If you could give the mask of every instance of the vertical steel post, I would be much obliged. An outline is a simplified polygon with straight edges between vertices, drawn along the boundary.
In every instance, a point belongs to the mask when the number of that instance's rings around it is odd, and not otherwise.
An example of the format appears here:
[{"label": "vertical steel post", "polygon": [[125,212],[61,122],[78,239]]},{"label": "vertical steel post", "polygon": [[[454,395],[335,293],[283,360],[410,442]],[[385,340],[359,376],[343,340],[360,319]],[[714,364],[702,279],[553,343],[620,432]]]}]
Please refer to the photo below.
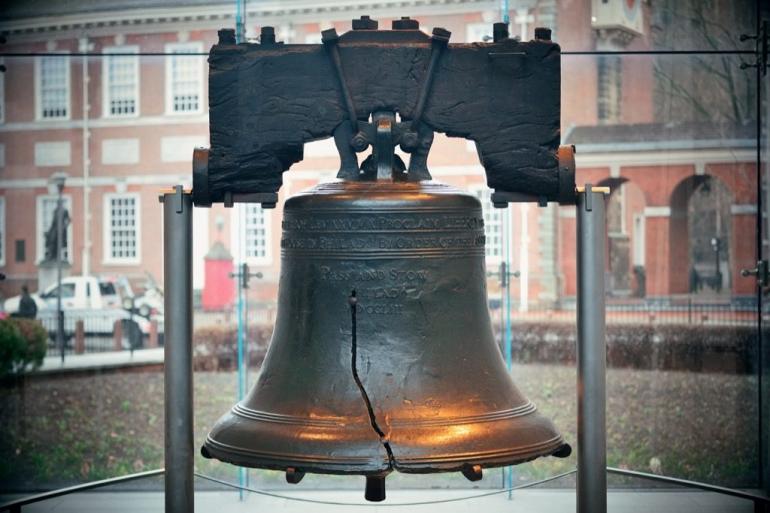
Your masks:
[{"label": "vertical steel post", "polygon": [[590,185],[586,185],[585,192],[579,192],[577,200],[577,283],[578,287],[577,320],[578,327],[577,348],[578,431],[577,466],[577,513],[607,513],[606,450],[606,392],[605,381],[606,359],[605,322],[605,290],[604,281],[605,259],[605,201],[603,193],[594,192]]},{"label": "vertical steel post", "polygon": [[[505,308],[505,339],[504,350],[507,370],[510,376],[512,373],[512,343],[511,310],[510,269],[511,264],[512,222],[510,211],[507,209],[502,212],[503,230],[503,239],[505,246],[504,260],[505,264],[504,272]],[[508,500],[512,500],[513,474],[513,466],[506,466],[506,484]]]},{"label": "vertical steel post", "polygon": [[64,182],[62,178],[56,181],[57,191],[57,200],[55,214],[56,236],[56,263],[57,291],[56,306],[57,310],[56,323],[56,342],[60,352],[61,362],[63,363],[65,358],[64,315],[62,305],[62,279],[63,235],[63,192]]},{"label": "vertical steel post", "polygon": [[174,193],[164,194],[162,198],[164,213],[164,262],[165,334],[165,507],[166,513],[192,513],[194,509],[193,466],[193,399],[192,376],[192,202],[191,194],[183,192],[182,186],[176,186]]},{"label": "vertical steel post", "polygon": [[[245,264],[239,265],[240,272],[238,276],[237,313],[238,320],[237,325],[237,378],[238,382],[237,389],[237,402],[242,401],[245,393],[244,380],[244,320],[243,305],[245,293],[244,284],[247,277],[243,276],[246,269]],[[241,489],[239,489],[239,498],[242,502],[244,498],[244,492],[242,488],[246,486],[246,468],[242,466],[238,468],[239,482]]]}]

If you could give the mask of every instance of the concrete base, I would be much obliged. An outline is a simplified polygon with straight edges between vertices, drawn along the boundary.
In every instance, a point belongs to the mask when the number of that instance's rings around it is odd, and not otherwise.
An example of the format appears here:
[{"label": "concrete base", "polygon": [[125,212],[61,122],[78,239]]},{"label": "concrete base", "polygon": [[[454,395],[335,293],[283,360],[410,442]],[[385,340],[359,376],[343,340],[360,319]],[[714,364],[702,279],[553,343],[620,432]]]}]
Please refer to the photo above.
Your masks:
[{"label": "concrete base", "polygon": [[[278,490],[274,492],[283,496],[314,500],[344,502],[352,505],[317,504],[247,493],[241,502],[237,491],[199,491],[195,493],[195,510],[201,512],[234,513],[253,513],[259,511],[285,513],[336,513],[369,511],[458,513],[463,512],[506,513],[517,512],[540,513],[567,513],[575,511],[575,490],[530,489],[513,492],[513,500],[508,500],[506,493],[465,500],[435,504],[392,506],[385,507],[371,503],[363,503],[361,491],[338,491],[320,490],[294,491]],[[691,491],[643,491],[609,491],[608,508],[611,513],[753,513],[754,509],[750,501],[705,492]],[[113,492],[95,491],[58,498],[24,507],[23,512],[94,513],[164,512],[164,498],[161,492]],[[488,493],[488,490],[389,490],[386,505],[455,499]]]},{"label": "concrete base", "polygon": [[[56,261],[43,261],[38,266],[38,291],[41,292],[57,282],[57,265]],[[65,261],[61,263],[62,271],[62,280],[70,275],[71,265],[69,262]]]}]

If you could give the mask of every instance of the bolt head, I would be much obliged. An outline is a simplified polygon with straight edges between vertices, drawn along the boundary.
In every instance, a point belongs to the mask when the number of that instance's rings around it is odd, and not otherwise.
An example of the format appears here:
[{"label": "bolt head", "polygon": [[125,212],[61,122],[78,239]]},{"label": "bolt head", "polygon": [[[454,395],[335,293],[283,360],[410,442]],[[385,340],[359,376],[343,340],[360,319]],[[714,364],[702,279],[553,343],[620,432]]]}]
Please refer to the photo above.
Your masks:
[{"label": "bolt head", "polygon": [[534,32],[534,36],[535,40],[550,41],[552,32],[550,28],[544,27],[537,27]]},{"label": "bolt head", "polygon": [[411,19],[408,17],[401,17],[401,20],[393,20],[392,25],[392,30],[419,30],[419,21]]},{"label": "bolt head", "polygon": [[369,143],[366,137],[362,132],[359,132],[353,136],[350,141],[350,145],[356,152],[360,152],[365,150],[369,145]]},{"label": "bolt head", "polygon": [[353,30],[377,30],[378,26],[378,22],[372,19],[367,15],[362,15],[358,20],[352,20],[352,26]]},{"label": "bolt head", "polygon": [[400,144],[401,148],[405,151],[410,152],[417,148],[419,141],[418,134],[412,130],[406,132],[402,135]]},{"label": "bolt head", "polygon": [[225,45],[232,45],[236,44],[235,33],[234,29],[225,28],[218,30],[218,44]]}]

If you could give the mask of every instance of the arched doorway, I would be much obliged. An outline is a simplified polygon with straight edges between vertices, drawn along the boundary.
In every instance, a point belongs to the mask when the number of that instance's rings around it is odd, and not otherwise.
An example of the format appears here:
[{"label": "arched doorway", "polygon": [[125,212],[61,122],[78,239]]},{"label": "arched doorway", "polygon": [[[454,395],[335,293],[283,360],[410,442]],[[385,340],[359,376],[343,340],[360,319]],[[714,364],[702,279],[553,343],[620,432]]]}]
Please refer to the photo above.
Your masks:
[{"label": "arched doorway", "polygon": [[731,215],[730,207],[733,202],[732,194],[727,186],[718,178],[708,175],[690,176],[678,184],[671,195],[671,230],[670,234],[672,293],[687,293],[694,295],[718,297],[731,294],[732,275],[731,264],[733,257],[731,253]]},{"label": "arched doorway", "polygon": [[646,203],[643,191],[634,183],[622,178],[613,178],[604,181],[599,185],[608,185],[611,191],[607,205],[607,290],[610,295],[617,297],[646,297],[645,254],[646,249],[644,208]]}]

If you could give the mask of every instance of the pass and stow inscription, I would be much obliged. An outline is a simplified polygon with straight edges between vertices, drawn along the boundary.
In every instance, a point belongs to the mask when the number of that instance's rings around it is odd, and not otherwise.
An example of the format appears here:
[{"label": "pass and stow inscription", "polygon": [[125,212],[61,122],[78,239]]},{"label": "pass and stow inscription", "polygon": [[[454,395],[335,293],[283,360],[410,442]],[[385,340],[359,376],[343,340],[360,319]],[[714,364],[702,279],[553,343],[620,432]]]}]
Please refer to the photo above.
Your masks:
[{"label": "pass and stow inscription", "polygon": [[[290,254],[307,255],[323,259],[328,255],[351,254],[361,251],[376,255],[380,252],[397,255],[403,251],[441,250],[425,254],[449,258],[451,254],[475,255],[482,259],[485,242],[483,216],[444,214],[371,214],[363,213],[342,217],[321,214],[314,216],[287,216],[283,222],[282,248]],[[435,281],[434,270],[415,268],[407,270],[382,266],[362,267],[346,265],[343,257],[328,256],[333,260],[341,259],[338,265],[313,264],[321,280],[356,290],[358,301],[356,308],[360,314],[379,316],[402,316],[410,311],[409,303],[417,300],[431,289],[430,281]]]},{"label": "pass and stow inscription", "polygon": [[344,282],[356,290],[359,301],[356,307],[359,313],[374,315],[402,315],[404,311],[404,302],[419,297],[423,292],[423,285],[431,279],[431,271],[424,269],[405,270],[397,269],[356,269],[334,268],[320,264],[317,269],[321,280],[331,282]]}]

